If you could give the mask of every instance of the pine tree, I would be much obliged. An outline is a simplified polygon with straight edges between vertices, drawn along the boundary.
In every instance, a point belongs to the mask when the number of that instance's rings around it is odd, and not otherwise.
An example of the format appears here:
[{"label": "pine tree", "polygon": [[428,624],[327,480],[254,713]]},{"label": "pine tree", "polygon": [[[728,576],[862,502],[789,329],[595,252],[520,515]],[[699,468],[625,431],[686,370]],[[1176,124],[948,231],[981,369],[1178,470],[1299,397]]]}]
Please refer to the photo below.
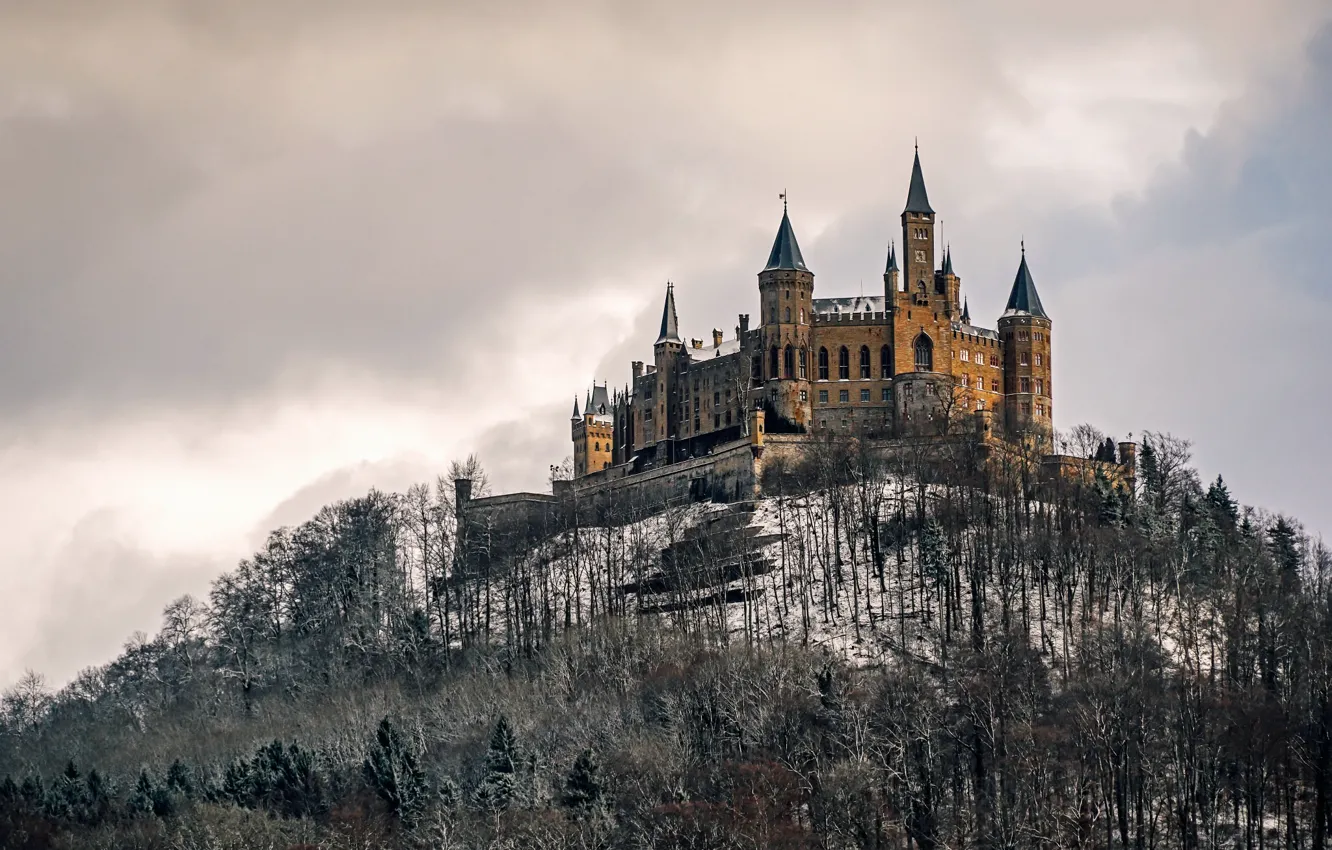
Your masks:
[{"label": "pine tree", "polygon": [[1269,545],[1272,556],[1285,577],[1298,577],[1302,559],[1298,544],[1298,532],[1292,523],[1283,516],[1279,516],[1269,533]]},{"label": "pine tree", "polygon": [[196,788],[193,774],[188,765],[177,759],[170,766],[166,775],[166,784],[169,790],[187,800],[195,798]]},{"label": "pine tree", "polygon": [[486,757],[487,773],[477,790],[477,803],[483,809],[494,812],[506,809],[515,802],[518,794],[518,780],[517,773],[519,760],[516,739],[506,717],[501,714],[492,735]]},{"label": "pine tree", "polygon": [[368,785],[388,804],[390,811],[405,822],[410,822],[420,814],[426,803],[426,780],[424,771],[420,768],[417,754],[400,735],[386,716],[380,723],[376,733],[376,741],[363,765],[363,774]]},{"label": "pine tree", "polygon": [[166,788],[155,784],[145,768],[141,772],[129,801],[129,808],[131,813],[139,815],[155,815],[159,817],[166,817],[174,813],[174,805]]},{"label": "pine tree", "polygon": [[587,749],[579,755],[566,779],[563,801],[565,806],[580,813],[585,813],[595,808],[601,800],[603,790],[600,774],[600,766],[593,750]]},{"label": "pine tree", "polygon": [[1215,521],[1219,527],[1226,531],[1233,531],[1239,518],[1238,507],[1220,475],[1215,480],[1206,493],[1206,501]]}]

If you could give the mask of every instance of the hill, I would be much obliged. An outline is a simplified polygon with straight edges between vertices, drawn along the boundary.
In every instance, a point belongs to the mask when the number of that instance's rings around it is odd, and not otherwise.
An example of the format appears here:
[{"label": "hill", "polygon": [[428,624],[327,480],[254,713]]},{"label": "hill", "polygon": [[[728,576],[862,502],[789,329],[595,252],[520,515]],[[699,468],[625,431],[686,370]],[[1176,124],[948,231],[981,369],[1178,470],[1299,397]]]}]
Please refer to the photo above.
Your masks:
[{"label": "hill", "polygon": [[765,481],[766,497],[754,503],[674,505],[619,518],[568,511],[537,533],[477,538],[459,524],[452,479],[467,478],[483,493],[485,477],[473,462],[403,494],[376,493],[330,506],[299,527],[275,530],[264,549],[216,581],[207,602],[184,597],[167,605],[156,637],[134,636],[117,659],[51,694],[34,673],[2,697],[0,766],[0,843],[8,847],[949,847],[1325,847],[1332,757],[1332,556],[1293,521],[1236,505],[1220,478],[1204,486],[1190,467],[1186,441],[1149,434],[1131,490],[1101,477],[1048,484],[1020,472],[980,474],[967,457],[875,458],[852,443],[831,445]]}]

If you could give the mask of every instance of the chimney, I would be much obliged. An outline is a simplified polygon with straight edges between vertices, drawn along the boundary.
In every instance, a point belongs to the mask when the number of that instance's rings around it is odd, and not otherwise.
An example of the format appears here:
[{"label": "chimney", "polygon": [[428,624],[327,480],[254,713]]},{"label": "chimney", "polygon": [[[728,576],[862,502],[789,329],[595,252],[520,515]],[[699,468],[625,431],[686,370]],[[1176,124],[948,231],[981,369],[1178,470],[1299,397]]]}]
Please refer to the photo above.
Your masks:
[{"label": "chimney", "polygon": [[719,348],[723,339],[723,333],[721,330],[713,328],[712,332],[713,344],[714,348]]},{"label": "chimney", "polygon": [[637,378],[643,376],[644,361],[632,361],[631,366],[633,378]]},{"label": "chimney", "polygon": [[739,336],[747,333],[749,326],[749,314],[739,314]]},{"label": "chimney", "polygon": [[698,350],[702,350],[703,341],[700,339],[691,339],[691,345],[693,349]]}]

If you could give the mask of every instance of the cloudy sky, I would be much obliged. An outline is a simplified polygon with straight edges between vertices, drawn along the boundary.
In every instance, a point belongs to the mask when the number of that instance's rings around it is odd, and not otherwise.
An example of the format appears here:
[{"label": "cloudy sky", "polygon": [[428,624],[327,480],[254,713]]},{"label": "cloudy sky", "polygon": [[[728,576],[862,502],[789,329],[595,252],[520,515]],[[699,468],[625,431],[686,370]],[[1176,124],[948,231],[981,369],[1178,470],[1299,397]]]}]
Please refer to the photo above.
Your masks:
[{"label": "cloudy sky", "polygon": [[1332,532],[1327,425],[1332,412],[1332,13],[1324,0],[1124,0],[1111,4],[967,0],[952,3],[569,0],[555,2],[281,0],[0,3],[0,687],[34,667],[59,684],[81,667],[110,660],[131,630],[155,631],[163,604],[183,592],[199,593],[279,524],[300,522],[328,500],[432,478],[451,459],[476,450],[499,489],[542,488],[548,466],[567,456],[567,409],[593,378],[624,383],[630,358],[647,356],[666,279],[674,280],[685,335],[704,337],[756,308],[755,278],[778,222],[782,189],[820,295],[875,292],[906,192],[913,138],[974,316],[990,324],[1001,308],[1025,237],[1033,274],[1055,323],[1059,426],[1089,421],[1120,438],[1150,428],[1190,437],[1203,475],[1224,474],[1241,501],[1300,516],[1310,530]]}]

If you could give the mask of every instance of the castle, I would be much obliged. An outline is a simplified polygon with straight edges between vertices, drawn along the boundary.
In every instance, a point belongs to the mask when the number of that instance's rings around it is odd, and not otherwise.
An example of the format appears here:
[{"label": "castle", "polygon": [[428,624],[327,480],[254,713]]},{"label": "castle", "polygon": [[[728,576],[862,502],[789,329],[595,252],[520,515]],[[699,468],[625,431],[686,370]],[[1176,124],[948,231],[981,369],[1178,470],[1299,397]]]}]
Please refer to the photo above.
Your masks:
[{"label": "castle", "polygon": [[1051,319],[1044,310],[1022,248],[1018,270],[996,330],[974,325],[947,246],[936,269],[936,213],[930,205],[917,149],[903,212],[900,265],[895,243],[888,246],[883,295],[815,299],[814,278],[801,253],[783,196],[783,215],[767,262],[758,274],[759,322],[752,328],[749,315],[740,314],[733,338],[714,328],[711,341],[680,338],[673,286],[668,284],[652,363],[632,362],[632,382],[614,393],[596,384],[572,414],[574,483],[621,478],[711,455],[716,449],[743,441],[761,444],[762,434],[847,435],[884,439],[945,434],[967,421],[987,435],[1049,434],[1052,430]]}]

